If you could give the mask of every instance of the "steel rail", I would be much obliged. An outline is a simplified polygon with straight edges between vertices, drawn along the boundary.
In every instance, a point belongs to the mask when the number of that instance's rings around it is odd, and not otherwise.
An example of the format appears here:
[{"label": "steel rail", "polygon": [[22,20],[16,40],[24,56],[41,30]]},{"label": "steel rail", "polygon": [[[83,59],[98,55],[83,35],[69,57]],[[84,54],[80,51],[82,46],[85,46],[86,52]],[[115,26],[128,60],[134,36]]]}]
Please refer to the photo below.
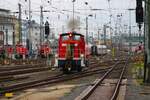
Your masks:
[{"label": "steel rail", "polygon": [[[26,69],[24,65],[23,69],[22,67],[20,68],[15,69],[15,68],[10,70],[2,71],[0,73],[0,79],[6,79],[7,77],[7,79],[14,76],[11,75],[16,75],[29,73],[42,71],[49,70],[49,67],[41,67],[44,65],[36,66],[38,65],[33,65],[31,66],[26,66]],[[97,64],[98,63],[94,63],[90,66],[92,67],[88,67],[92,69],[93,69],[100,66],[105,65],[105,63],[107,63],[107,67],[108,65],[109,64],[110,66],[109,62],[110,64],[109,60],[108,62],[102,62]],[[88,70],[89,69],[85,69],[84,71]]]},{"label": "steel rail", "polygon": [[128,61],[127,61],[124,66],[121,72],[121,74],[118,81],[112,96],[110,100],[116,100],[117,97],[119,92],[120,87],[123,77],[124,73],[128,63]]},{"label": "steel rail", "polygon": [[24,69],[14,70],[8,71],[0,72],[0,76],[5,76],[12,75],[16,75],[29,73],[42,71],[49,70],[49,67],[38,67],[36,68],[35,66],[34,68],[30,68]]},{"label": "steel rail", "polygon": [[8,66],[4,66],[0,67],[0,71],[2,72],[3,71],[14,70],[25,69],[39,66],[44,66],[44,64],[43,63],[39,63],[37,64],[32,64],[18,65],[12,65],[11,67],[11,64],[8,68]]},{"label": "steel rail", "polygon": [[57,75],[53,77],[49,77],[44,79],[38,80],[34,80],[33,82],[33,80],[29,82],[20,83],[10,86],[1,88],[1,89],[0,93],[3,94],[9,92],[17,91],[20,90],[29,88],[39,86],[50,84],[55,83],[66,81],[78,78],[83,78],[81,77],[89,76],[91,75],[100,73],[105,72],[109,69],[113,67],[110,67],[108,68],[95,70],[91,71],[87,71],[79,73],[72,74],[68,76],[69,75],[64,76],[63,74]]},{"label": "steel rail", "polygon": [[[49,70],[49,67],[43,67],[35,65],[31,65],[29,66],[25,66],[27,67],[23,66],[17,67],[19,66],[15,67],[13,67],[14,68],[13,70],[12,67],[11,66],[10,69],[5,71],[5,70],[1,72],[0,73],[0,82],[7,81],[7,80],[11,81],[9,80],[20,79],[24,79],[24,76],[23,78],[19,77],[20,78],[14,78],[13,74],[14,75],[25,74],[27,73],[36,72],[42,71]],[[87,69],[86,69],[82,71],[86,71],[90,69],[91,70],[92,68],[92,70],[96,68],[97,67],[104,65],[105,65],[105,63],[108,63],[108,62],[105,62],[97,63],[96,62],[92,64],[91,67],[90,67]],[[113,63],[110,64],[109,62],[109,64],[110,65]],[[107,64],[107,67],[108,65],[108,64]],[[7,67],[6,69],[8,69]],[[14,69],[16,68],[18,69]]]},{"label": "steel rail", "polygon": [[61,82],[73,79],[80,78],[87,76],[94,75],[92,74],[97,74],[105,72],[109,69],[113,67],[112,66],[110,67],[106,67],[108,68],[94,70],[90,71],[87,71],[83,72],[85,71],[78,73],[72,74],[68,76],[63,76],[63,73],[61,76],[57,75],[59,76],[55,75],[57,76],[53,77],[52,76],[47,78],[36,80],[29,81],[27,82],[14,84],[10,86],[6,87],[2,87],[0,93],[3,94],[9,92],[20,90],[21,90],[33,87],[44,85],[55,83]]},{"label": "steel rail", "polygon": [[75,99],[76,100],[87,100],[88,98],[94,91],[99,85],[100,84],[102,83],[104,79],[108,76],[111,71],[112,73],[112,71],[119,63],[118,61],[116,64],[103,75],[99,81],[95,81],[97,82],[92,86],[93,87],[89,89],[85,94],[80,96]]}]

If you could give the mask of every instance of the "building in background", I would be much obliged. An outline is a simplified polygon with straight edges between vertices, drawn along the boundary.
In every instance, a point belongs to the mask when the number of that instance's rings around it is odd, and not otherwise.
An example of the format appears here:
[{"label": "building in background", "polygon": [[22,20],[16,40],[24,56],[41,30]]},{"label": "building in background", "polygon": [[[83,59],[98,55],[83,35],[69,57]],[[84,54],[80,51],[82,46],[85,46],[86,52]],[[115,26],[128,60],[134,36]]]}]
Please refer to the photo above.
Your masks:
[{"label": "building in background", "polygon": [[27,38],[29,31],[29,24],[28,20],[22,20],[21,24],[22,22],[22,43],[25,47],[27,43]]},{"label": "building in background", "polygon": [[[32,45],[32,49],[36,49],[37,45],[40,45],[40,25],[33,20],[31,22],[31,28],[30,26],[31,30],[31,37]],[[22,20],[22,43],[25,47],[27,43],[26,44],[27,40],[29,31],[29,24],[28,20]]]},{"label": "building in background", "polygon": [[17,22],[17,18],[15,16],[11,15],[10,10],[2,9],[0,9],[0,32],[1,30],[4,34],[4,45],[8,44],[13,45],[14,40],[13,39],[13,38],[17,32],[16,33],[15,26],[16,28],[15,24],[16,25],[15,23]]},{"label": "building in background", "polygon": [[[32,45],[32,49],[36,49],[38,44],[39,46],[40,44],[40,25],[33,20],[31,22],[31,37]],[[43,34],[44,34],[44,33],[43,32]]]},{"label": "building in background", "polygon": [[[10,45],[14,45],[18,43],[19,41],[19,21],[17,17],[13,15],[12,16],[10,10],[2,9],[0,9],[0,32],[3,33],[4,33],[4,45],[8,44]],[[39,24],[33,20],[31,22],[31,27],[30,25],[31,30],[31,34],[32,48],[35,49],[36,49],[37,45],[40,45],[40,24]],[[29,21],[27,20],[22,20],[22,41],[21,45],[22,43],[25,47],[26,45],[27,40],[28,36],[27,38],[29,31]],[[43,32],[42,34],[44,34],[44,25],[42,28]]]}]

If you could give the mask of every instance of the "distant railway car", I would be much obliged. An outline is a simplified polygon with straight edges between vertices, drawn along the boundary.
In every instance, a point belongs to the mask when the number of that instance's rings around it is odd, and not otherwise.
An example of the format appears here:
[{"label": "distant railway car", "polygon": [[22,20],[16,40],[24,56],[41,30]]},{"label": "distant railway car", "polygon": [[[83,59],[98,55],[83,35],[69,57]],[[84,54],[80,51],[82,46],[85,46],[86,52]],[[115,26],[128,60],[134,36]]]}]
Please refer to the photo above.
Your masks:
[{"label": "distant railway car", "polygon": [[87,45],[85,45],[85,52],[88,59],[91,54],[91,46],[93,45],[89,44]]},{"label": "distant railway car", "polygon": [[17,44],[16,47],[16,58],[23,58],[23,56],[26,56],[27,58],[28,54],[28,49],[24,46],[20,44]]},{"label": "distant railway car", "polygon": [[100,55],[104,55],[110,52],[110,51],[107,47],[106,45],[93,45],[91,48],[91,54],[94,55],[98,55],[96,56]]},{"label": "distant railway car", "polygon": [[88,60],[89,52],[88,48],[86,48],[85,42],[84,35],[83,35],[79,33],[73,32],[68,32],[70,33],[66,33],[60,34],[58,42],[58,53],[55,57],[55,65],[53,66],[57,66],[62,69],[64,73],[67,73],[71,71],[78,71],[78,72],[82,70],[82,68],[88,66]]},{"label": "distant railway car", "polygon": [[12,55],[14,51],[14,49],[12,45],[4,45],[5,51],[8,55],[11,54]]},{"label": "distant railway car", "polygon": [[97,46],[96,45],[92,45],[91,48],[91,55],[93,55],[93,56],[98,54],[97,51]]},{"label": "distant railway car", "polygon": [[44,58],[51,54],[51,49],[49,45],[48,44],[44,44],[40,46],[39,51],[39,55],[43,58]]},{"label": "distant railway car", "polygon": [[144,45],[141,43],[139,44],[135,47],[133,51],[137,53],[140,53],[144,51]]}]

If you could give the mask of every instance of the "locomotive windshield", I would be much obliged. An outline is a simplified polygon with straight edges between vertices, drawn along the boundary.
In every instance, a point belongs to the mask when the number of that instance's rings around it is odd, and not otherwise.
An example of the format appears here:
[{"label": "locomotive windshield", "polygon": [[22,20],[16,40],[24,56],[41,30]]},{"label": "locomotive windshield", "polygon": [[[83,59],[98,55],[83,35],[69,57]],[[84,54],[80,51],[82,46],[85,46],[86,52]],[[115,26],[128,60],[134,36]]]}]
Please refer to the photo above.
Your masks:
[{"label": "locomotive windshield", "polygon": [[63,34],[62,36],[61,34],[62,40],[62,41],[69,40],[80,40],[81,39],[81,35],[77,34],[71,34],[73,35],[67,34]]},{"label": "locomotive windshield", "polygon": [[80,40],[81,36],[79,35],[74,35],[73,38],[73,40]]},{"label": "locomotive windshield", "polygon": [[69,40],[69,35],[63,35],[62,38],[63,41],[68,40]]}]

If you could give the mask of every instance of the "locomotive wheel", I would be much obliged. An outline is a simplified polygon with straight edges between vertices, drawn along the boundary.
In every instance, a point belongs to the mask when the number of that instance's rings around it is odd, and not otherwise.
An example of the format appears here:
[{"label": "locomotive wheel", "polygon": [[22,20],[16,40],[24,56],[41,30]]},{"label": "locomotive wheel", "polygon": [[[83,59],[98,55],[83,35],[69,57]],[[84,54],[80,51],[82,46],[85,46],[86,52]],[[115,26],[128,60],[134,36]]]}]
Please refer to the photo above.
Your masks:
[{"label": "locomotive wheel", "polygon": [[87,68],[88,66],[89,68],[89,60],[86,60],[85,64]]},{"label": "locomotive wheel", "polygon": [[77,69],[78,72],[81,72],[82,71],[82,67],[80,66],[78,66]]},{"label": "locomotive wheel", "polygon": [[69,72],[68,68],[64,68],[63,66],[63,72],[64,74],[68,74]]}]

